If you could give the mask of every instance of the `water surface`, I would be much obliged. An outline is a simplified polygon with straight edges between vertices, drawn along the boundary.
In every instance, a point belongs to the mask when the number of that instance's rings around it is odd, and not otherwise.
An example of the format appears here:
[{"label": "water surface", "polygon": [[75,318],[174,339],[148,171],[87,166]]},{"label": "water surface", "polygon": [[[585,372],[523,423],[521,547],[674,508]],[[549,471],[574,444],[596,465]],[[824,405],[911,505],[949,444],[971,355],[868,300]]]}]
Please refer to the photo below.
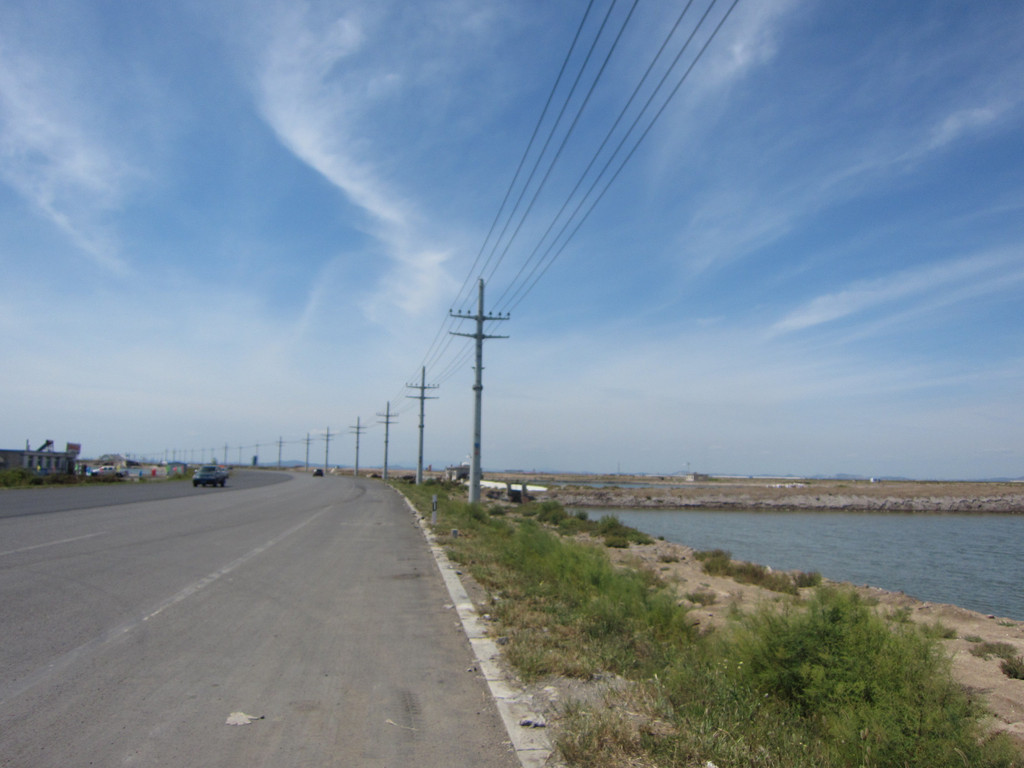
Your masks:
[{"label": "water surface", "polygon": [[[786,570],[817,571],[829,579],[869,585],[902,592],[924,601],[950,603],[984,613],[1024,621],[1024,515],[986,515],[811,512],[614,510],[622,522],[647,533],[700,550],[720,548],[730,551],[734,558]],[[593,520],[610,513],[605,509],[587,509]]]}]

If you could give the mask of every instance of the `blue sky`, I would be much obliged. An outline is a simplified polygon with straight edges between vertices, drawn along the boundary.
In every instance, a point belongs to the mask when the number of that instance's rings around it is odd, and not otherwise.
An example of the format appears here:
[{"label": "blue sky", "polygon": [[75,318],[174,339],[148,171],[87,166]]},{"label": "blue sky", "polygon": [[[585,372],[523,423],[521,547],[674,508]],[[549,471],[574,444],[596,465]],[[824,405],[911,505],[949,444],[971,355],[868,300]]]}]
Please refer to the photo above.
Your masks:
[{"label": "blue sky", "polygon": [[[85,454],[211,455],[262,459],[304,459],[308,434],[313,462],[323,462],[324,430],[331,429],[330,462],[352,465],[357,418],[362,426],[360,465],[383,463],[385,409],[398,414],[389,434],[392,465],[415,465],[419,404],[408,398],[423,366],[437,398],[426,403],[426,462],[438,466],[466,459],[472,441],[472,362],[448,310],[473,312],[477,279],[485,278],[487,310],[511,315],[488,326],[484,355],[483,469],[896,475],[948,478],[1024,476],[1024,56],[1024,6],[1018,3],[767,0],[693,4],[645,80],[643,75],[685,6],[650,0],[588,3],[515,0],[126,2],[9,0],[0,7],[0,314],[5,353],[0,443],[82,442]],[[595,189],[563,231],[579,180]],[[671,71],[667,66],[692,31],[693,41]]]}]

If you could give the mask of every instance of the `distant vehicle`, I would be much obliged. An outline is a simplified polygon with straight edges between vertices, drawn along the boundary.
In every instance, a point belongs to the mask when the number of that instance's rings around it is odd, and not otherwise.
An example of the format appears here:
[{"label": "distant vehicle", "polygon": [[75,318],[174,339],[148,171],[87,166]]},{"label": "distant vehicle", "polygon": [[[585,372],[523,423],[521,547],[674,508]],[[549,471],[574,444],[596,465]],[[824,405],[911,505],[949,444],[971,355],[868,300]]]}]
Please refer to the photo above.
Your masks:
[{"label": "distant vehicle", "polygon": [[123,473],[114,466],[112,465],[104,465],[93,469],[92,474],[98,476],[108,476],[123,477]]},{"label": "distant vehicle", "polygon": [[224,487],[228,476],[228,472],[220,467],[215,465],[203,465],[194,472],[192,479],[192,483],[195,488],[200,485],[207,486],[211,485]]},{"label": "distant vehicle", "polygon": [[323,477],[324,473],[322,469],[321,468],[317,468],[312,472],[313,477]]}]

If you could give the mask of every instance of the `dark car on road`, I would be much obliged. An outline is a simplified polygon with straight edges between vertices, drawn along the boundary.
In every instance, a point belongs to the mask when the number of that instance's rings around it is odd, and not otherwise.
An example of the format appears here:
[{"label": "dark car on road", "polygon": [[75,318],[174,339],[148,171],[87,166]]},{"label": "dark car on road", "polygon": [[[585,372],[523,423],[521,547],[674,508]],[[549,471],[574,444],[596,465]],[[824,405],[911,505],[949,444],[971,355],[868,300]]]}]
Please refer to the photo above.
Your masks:
[{"label": "dark car on road", "polygon": [[205,465],[197,469],[193,475],[192,480],[193,487],[197,487],[200,485],[207,486],[211,485],[224,487],[228,476],[227,470],[215,465]]}]

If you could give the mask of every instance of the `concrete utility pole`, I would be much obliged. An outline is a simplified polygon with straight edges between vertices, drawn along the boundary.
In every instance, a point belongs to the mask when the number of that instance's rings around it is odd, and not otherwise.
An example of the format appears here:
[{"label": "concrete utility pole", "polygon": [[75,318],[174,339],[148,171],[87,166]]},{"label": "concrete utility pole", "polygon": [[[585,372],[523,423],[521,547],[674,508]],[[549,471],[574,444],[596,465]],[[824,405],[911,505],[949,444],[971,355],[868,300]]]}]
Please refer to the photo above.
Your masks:
[{"label": "concrete utility pole", "polygon": [[416,484],[419,485],[423,483],[423,455],[424,433],[424,404],[426,399],[438,399],[438,398],[424,395],[427,389],[437,389],[440,385],[425,385],[425,366],[421,368],[421,381],[419,385],[411,384],[406,385],[408,388],[419,389],[420,395],[406,397],[420,400],[419,423],[419,440],[418,457],[416,477]]},{"label": "concrete utility pole", "polygon": [[279,437],[278,446],[279,446],[278,459],[278,463],[277,463],[279,470],[282,465],[282,455],[283,437]]},{"label": "concrete utility pole", "polygon": [[472,334],[450,332],[451,334],[476,339],[476,350],[475,383],[473,388],[475,397],[473,450],[471,455],[469,503],[478,503],[480,498],[481,464],[481,424],[482,402],[482,365],[483,343],[484,339],[509,338],[505,336],[487,335],[483,332],[484,321],[508,320],[510,315],[484,315],[484,281],[481,277],[479,281],[478,298],[478,309],[475,315],[450,311],[450,316],[459,319],[471,319],[476,321],[476,331]]},{"label": "concrete utility pole", "polygon": [[225,443],[224,448],[224,464],[227,465],[229,464],[228,455],[228,449],[229,447],[227,443]]},{"label": "concrete utility pole", "polygon": [[361,426],[360,419],[361,418],[357,417],[357,425],[350,427],[354,432],[356,437],[355,444],[355,453],[354,476],[358,478],[359,464],[359,451],[360,435],[366,428]]},{"label": "concrete utility pole", "polygon": [[325,437],[325,449],[324,468],[324,472],[326,476],[328,469],[329,443],[330,441],[330,430],[328,425],[326,430]]},{"label": "concrete utility pole", "polygon": [[388,457],[389,435],[389,430],[392,419],[390,412],[390,401],[387,401],[386,413],[377,413],[377,416],[385,418],[383,422],[377,422],[385,424],[384,455],[383,478],[386,482],[388,478]]},{"label": "concrete utility pole", "polygon": [[305,441],[306,445],[305,466],[307,473],[309,469],[309,463],[310,441],[310,433],[308,433]]}]

